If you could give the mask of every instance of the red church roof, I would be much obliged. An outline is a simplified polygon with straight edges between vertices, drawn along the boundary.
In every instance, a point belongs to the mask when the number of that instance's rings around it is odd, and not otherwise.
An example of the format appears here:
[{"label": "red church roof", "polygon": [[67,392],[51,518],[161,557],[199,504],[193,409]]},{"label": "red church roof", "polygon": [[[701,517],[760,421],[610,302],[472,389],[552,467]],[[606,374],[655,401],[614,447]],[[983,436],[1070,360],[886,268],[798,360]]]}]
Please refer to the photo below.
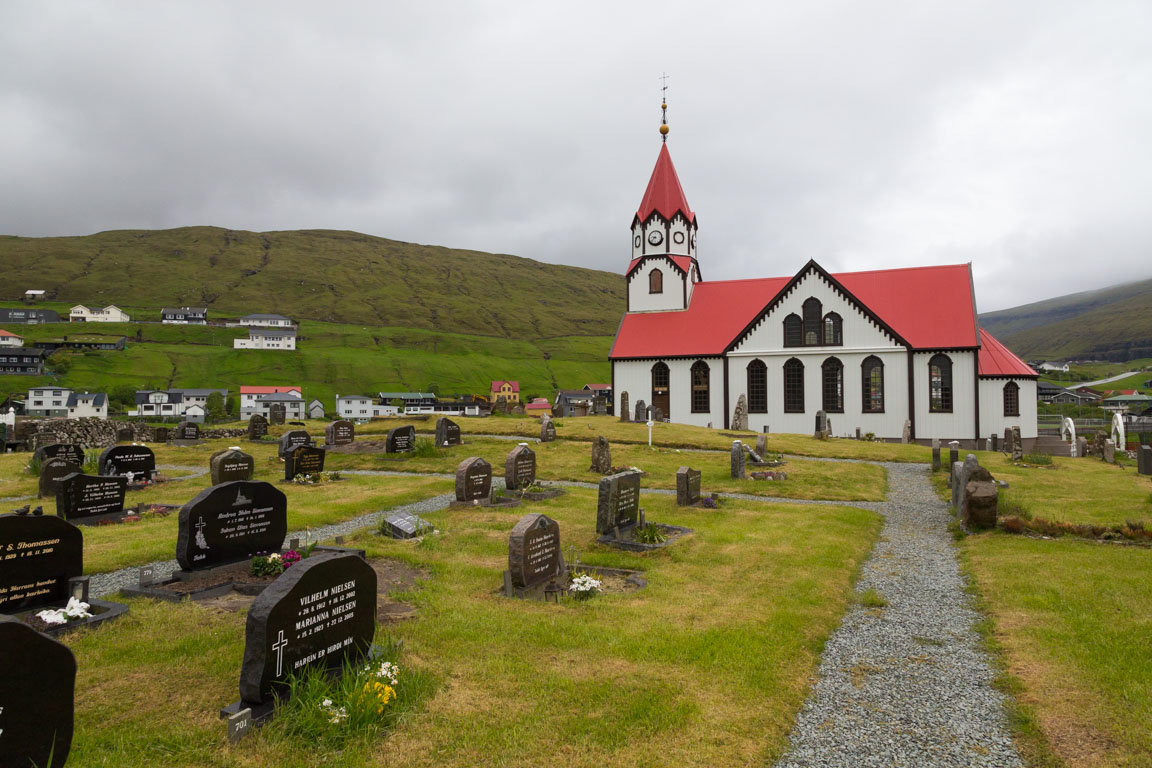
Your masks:
[{"label": "red church roof", "polygon": [[[916,349],[979,347],[969,265],[942,266],[833,274],[832,278],[878,318]],[[721,355],[793,279],[784,277],[696,283],[688,310],[624,315],[610,358]]]},{"label": "red church roof", "polygon": [[1008,376],[1037,378],[1038,374],[1027,364],[984,329],[980,329],[981,338],[983,343],[978,356],[978,371],[980,376]]},{"label": "red church roof", "polygon": [[666,145],[662,144],[655,167],[637,212],[636,216],[642,221],[646,220],[654,210],[659,213],[667,220],[671,220],[676,212],[682,212],[689,222],[694,222],[694,214],[689,207]]},{"label": "red church roof", "polygon": [[630,275],[641,263],[645,258],[650,259],[663,258],[671,260],[685,275],[689,275],[693,257],[667,254],[658,254],[660,255],[641,256],[632,260],[626,272],[626,276]]}]

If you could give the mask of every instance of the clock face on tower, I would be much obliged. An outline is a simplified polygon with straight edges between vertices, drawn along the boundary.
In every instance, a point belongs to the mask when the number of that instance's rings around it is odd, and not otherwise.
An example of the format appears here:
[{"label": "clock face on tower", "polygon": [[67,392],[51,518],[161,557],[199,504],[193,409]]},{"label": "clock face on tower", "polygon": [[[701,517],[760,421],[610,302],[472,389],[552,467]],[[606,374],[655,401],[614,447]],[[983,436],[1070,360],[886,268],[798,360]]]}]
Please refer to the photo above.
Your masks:
[{"label": "clock face on tower", "polygon": [[655,246],[660,244],[663,240],[663,234],[657,230],[653,230],[648,236],[648,241],[651,245]]}]

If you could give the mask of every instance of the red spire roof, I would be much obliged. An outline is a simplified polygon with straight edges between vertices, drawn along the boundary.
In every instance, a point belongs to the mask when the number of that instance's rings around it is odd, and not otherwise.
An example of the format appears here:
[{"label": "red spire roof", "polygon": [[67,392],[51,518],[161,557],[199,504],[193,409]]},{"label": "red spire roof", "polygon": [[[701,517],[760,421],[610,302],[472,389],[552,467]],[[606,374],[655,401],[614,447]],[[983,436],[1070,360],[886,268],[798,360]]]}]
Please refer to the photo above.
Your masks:
[{"label": "red spire roof", "polygon": [[660,213],[666,220],[671,220],[677,211],[681,212],[689,222],[694,222],[694,214],[689,207],[666,145],[662,144],[655,167],[636,215],[642,221],[646,220],[653,211]]}]

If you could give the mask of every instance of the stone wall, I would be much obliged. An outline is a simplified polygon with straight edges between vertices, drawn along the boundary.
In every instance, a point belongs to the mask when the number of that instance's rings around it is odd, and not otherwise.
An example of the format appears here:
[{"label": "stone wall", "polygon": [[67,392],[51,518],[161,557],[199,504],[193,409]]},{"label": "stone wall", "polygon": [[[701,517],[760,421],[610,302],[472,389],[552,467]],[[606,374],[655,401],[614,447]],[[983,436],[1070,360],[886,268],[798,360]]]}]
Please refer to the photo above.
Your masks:
[{"label": "stone wall", "polygon": [[[118,421],[93,418],[76,419],[23,419],[18,421],[15,428],[15,436],[18,441],[25,441],[30,450],[33,436],[39,431],[57,433],[61,442],[81,444],[86,448],[104,448],[117,443],[117,435],[120,430],[131,430],[133,442],[154,442],[154,428],[138,421]],[[246,436],[247,430],[243,428],[228,429],[202,429],[201,436],[206,439],[238,438]]]}]

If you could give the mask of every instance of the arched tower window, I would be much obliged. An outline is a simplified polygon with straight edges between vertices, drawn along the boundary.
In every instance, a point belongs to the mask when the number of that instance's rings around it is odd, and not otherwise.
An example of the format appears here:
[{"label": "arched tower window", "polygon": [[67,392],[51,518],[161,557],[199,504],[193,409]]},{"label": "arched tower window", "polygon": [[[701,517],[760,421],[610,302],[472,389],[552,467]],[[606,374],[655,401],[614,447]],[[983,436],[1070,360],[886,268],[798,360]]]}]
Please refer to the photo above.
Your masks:
[{"label": "arched tower window", "polygon": [[655,408],[660,408],[666,418],[670,417],[670,375],[668,366],[662,362],[658,362],[651,368],[651,405]]},{"label": "arched tower window", "polygon": [[952,362],[948,356],[943,354],[936,354],[929,361],[929,378],[930,412],[937,413],[949,413],[953,412]]},{"label": "arched tower window", "polygon": [[861,363],[862,383],[862,412],[867,413],[884,413],[884,364],[877,356],[869,356]]},{"label": "arched tower window", "polygon": [[822,406],[824,411],[828,413],[842,413],[844,409],[843,384],[843,364],[835,357],[826,359],[822,365]]},{"label": "arched tower window", "polygon": [[815,346],[820,344],[821,334],[822,304],[818,299],[811,297],[802,304],[803,320],[803,330],[804,338],[803,342],[805,346]]},{"label": "arched tower window", "polygon": [[1003,394],[1004,416],[1009,417],[1017,417],[1020,415],[1019,402],[1019,386],[1015,381],[1010,381],[1003,387]]},{"label": "arched tower window", "polygon": [[754,359],[747,366],[748,413],[767,413],[767,378],[766,365],[761,359]]},{"label": "arched tower window", "polygon": [[784,412],[789,413],[804,413],[804,365],[798,358],[791,358],[783,365],[784,393]]},{"label": "arched tower window", "polygon": [[824,316],[823,321],[823,345],[834,345],[838,346],[843,344],[842,335],[842,319],[837,313],[833,312]]},{"label": "arched tower window", "polygon": [[698,361],[691,366],[691,404],[693,413],[708,413],[710,409],[709,377],[710,371],[709,366],[703,361]]},{"label": "arched tower window", "polygon": [[796,347],[803,346],[803,331],[801,318],[794,313],[787,316],[784,320],[784,347]]},{"label": "arched tower window", "polygon": [[657,269],[653,269],[649,275],[649,294],[658,294],[663,292],[663,283],[661,270]]}]

